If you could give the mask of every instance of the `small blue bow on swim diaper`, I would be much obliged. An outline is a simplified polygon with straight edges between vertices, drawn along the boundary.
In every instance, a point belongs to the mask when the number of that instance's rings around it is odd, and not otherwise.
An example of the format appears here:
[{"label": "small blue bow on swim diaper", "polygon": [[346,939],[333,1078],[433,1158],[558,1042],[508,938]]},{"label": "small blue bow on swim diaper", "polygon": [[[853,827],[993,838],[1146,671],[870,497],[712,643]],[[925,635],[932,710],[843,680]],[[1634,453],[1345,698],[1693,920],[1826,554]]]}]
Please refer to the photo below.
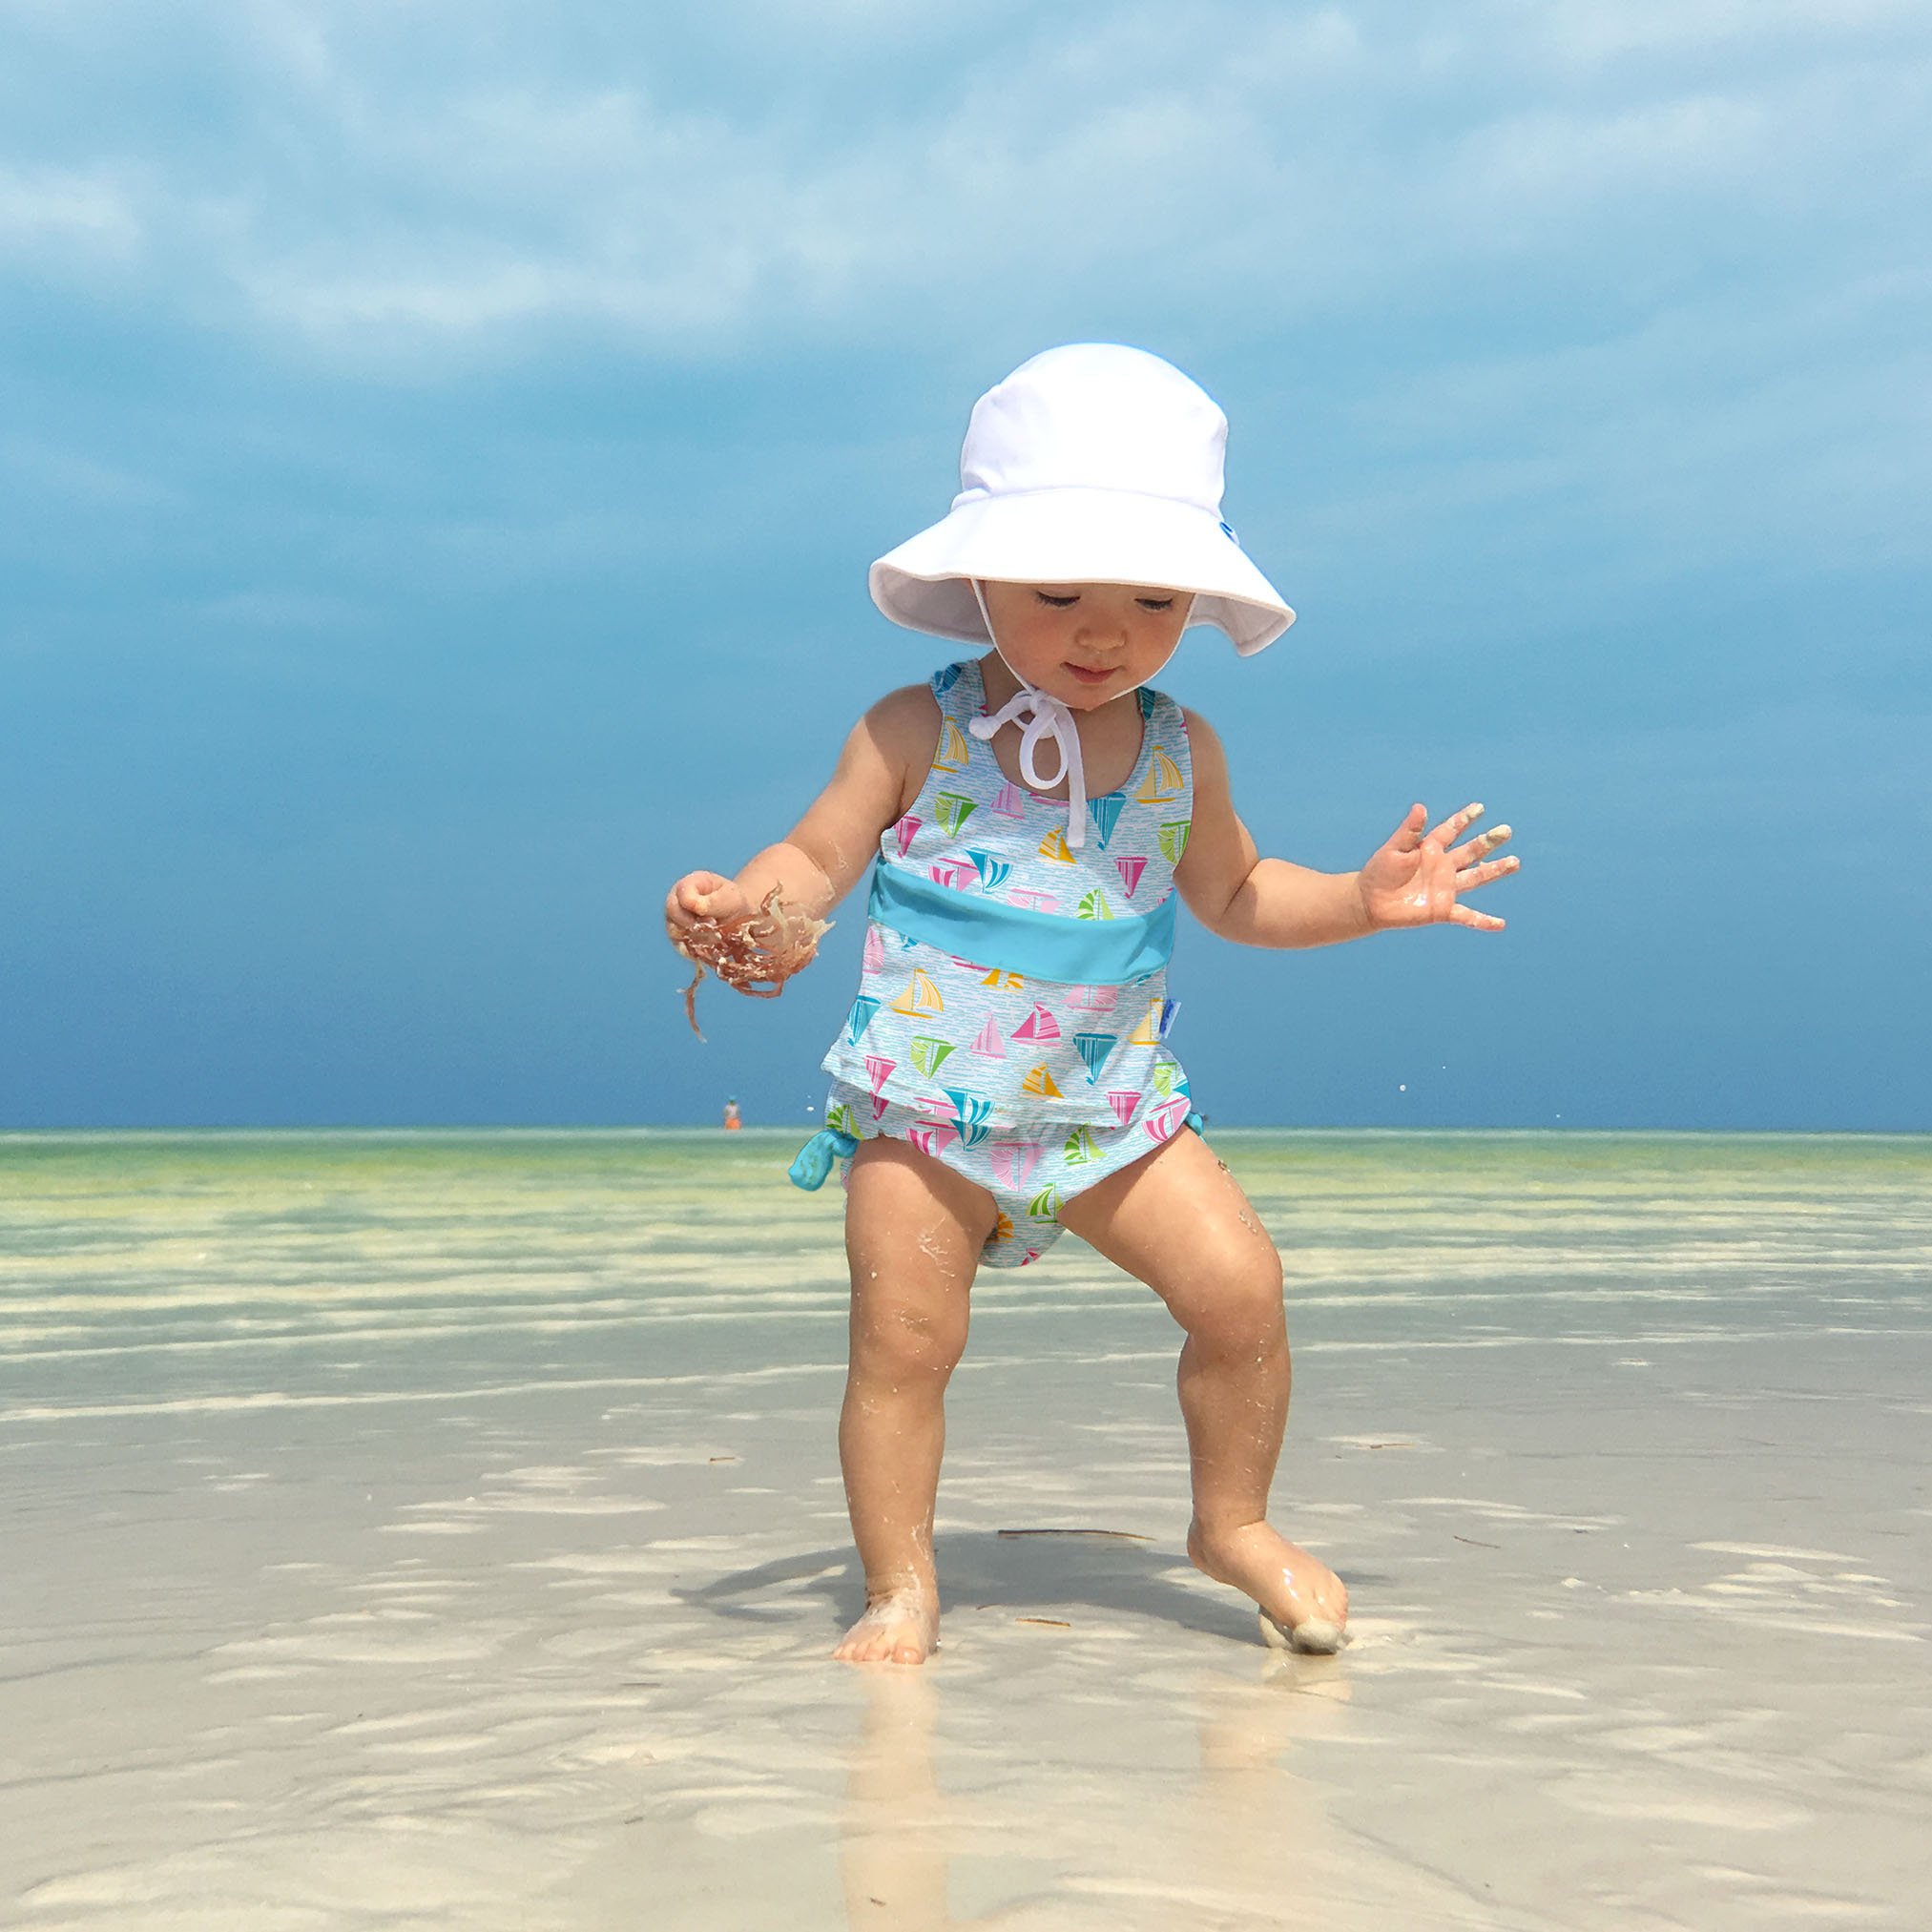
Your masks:
[{"label": "small blue bow on swim diaper", "polygon": [[818,1191],[827,1178],[835,1159],[851,1157],[859,1144],[855,1137],[838,1129],[826,1128],[819,1131],[805,1143],[788,1169],[788,1177],[795,1186],[806,1191]]}]

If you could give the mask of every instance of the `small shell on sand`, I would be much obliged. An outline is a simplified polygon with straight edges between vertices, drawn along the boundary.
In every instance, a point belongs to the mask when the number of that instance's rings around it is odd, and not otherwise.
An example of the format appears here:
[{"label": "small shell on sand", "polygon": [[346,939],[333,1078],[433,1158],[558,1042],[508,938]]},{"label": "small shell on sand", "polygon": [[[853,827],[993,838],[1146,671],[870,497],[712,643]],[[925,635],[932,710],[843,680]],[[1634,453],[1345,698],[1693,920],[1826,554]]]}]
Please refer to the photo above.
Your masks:
[{"label": "small shell on sand", "polygon": [[1263,1642],[1273,1649],[1316,1654],[1334,1654],[1349,1640],[1346,1632],[1339,1626],[1327,1620],[1317,1618],[1306,1619],[1290,1631],[1263,1610],[1257,1615]]}]

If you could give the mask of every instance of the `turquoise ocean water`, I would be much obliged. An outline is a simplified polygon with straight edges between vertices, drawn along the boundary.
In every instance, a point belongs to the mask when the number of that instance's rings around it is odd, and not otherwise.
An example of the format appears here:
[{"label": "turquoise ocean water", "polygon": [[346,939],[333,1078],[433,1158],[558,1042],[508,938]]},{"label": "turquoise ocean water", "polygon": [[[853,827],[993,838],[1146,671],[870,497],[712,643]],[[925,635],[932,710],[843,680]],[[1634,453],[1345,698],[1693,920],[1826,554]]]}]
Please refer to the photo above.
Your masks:
[{"label": "turquoise ocean water", "polygon": [[[1276,1517],[1350,1581],[1359,1642],[1332,1663],[1269,1659],[1241,1606],[1180,1564],[1187,1471],[1171,1389],[1177,1333],[1153,1298],[1069,1236],[1041,1266],[981,1278],[967,1359],[953,1384],[938,1548],[949,1606],[942,1659],[904,1694],[822,1663],[856,1598],[833,1439],[846,1310],[837,1188],[806,1196],[782,1179],[800,1133],[642,1131],[0,1135],[0,1631],[10,1718],[0,1801],[0,1890],[29,1926],[331,1924],[332,1901],[416,1900],[413,1925],[742,1924],[745,1873],[780,1874],[790,1924],[847,1924],[853,1882],[911,1886],[933,1913],[1008,1910],[1019,1925],[1268,1923],[1260,1905],[1346,1924],[1908,1924],[1928,1797],[1932,1138],[1236,1132],[1213,1136],[1283,1250],[1297,1381]],[[1222,1839],[1213,1886],[1161,1830],[1181,1812]],[[893,1793],[950,1794],[908,1839]],[[1115,1530],[1114,1539],[1001,1538],[1010,1528]]]},{"label": "turquoise ocean water", "polygon": [[[593,1377],[620,1366],[664,1377],[841,1354],[845,1288],[836,1184],[812,1196],[786,1185],[781,1170],[802,1133],[638,1132],[0,1134],[0,1417],[156,1407],[433,1393],[453,1382]],[[1284,1253],[1298,1338],[1321,1346],[1472,1345],[1517,1337],[1845,1332],[1918,1319],[1932,1260],[1932,1140],[1925,1137],[1244,1132],[1215,1135]],[[1069,1328],[1082,1350],[1111,1317],[1148,1316],[1146,1294],[1069,1238],[1044,1265],[983,1275],[974,1294],[977,1346],[1033,1345]]]}]

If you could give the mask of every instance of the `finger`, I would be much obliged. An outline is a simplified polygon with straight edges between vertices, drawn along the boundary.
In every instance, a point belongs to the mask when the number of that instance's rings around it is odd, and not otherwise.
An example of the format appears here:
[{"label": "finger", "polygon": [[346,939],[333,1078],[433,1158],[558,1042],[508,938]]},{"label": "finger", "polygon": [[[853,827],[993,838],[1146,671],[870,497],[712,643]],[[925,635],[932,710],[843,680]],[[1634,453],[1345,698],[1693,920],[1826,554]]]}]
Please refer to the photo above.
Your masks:
[{"label": "finger", "polygon": [[1474,929],[1487,931],[1500,931],[1505,929],[1506,922],[1502,919],[1476,911],[1459,904],[1452,908],[1449,922]]},{"label": "finger", "polygon": [[1425,807],[1420,801],[1411,806],[1388,842],[1389,846],[1401,853],[1411,853],[1419,849],[1423,841],[1423,832],[1427,817]]},{"label": "finger", "polygon": [[676,894],[680,905],[694,917],[709,916],[713,898],[728,882],[716,873],[703,872],[690,875],[677,885]]},{"label": "finger", "polygon": [[1471,802],[1444,821],[1428,834],[1429,841],[1444,848],[1460,837],[1465,830],[1484,814],[1485,807],[1480,802]]},{"label": "finger", "polygon": [[1459,896],[1520,869],[1521,860],[1512,856],[1504,859],[1478,865],[1471,866],[1458,872],[1455,879],[1455,887]]},{"label": "finger", "polygon": [[1487,829],[1450,851],[1447,856],[1459,869],[1485,858],[1513,837],[1513,828],[1505,823]]}]

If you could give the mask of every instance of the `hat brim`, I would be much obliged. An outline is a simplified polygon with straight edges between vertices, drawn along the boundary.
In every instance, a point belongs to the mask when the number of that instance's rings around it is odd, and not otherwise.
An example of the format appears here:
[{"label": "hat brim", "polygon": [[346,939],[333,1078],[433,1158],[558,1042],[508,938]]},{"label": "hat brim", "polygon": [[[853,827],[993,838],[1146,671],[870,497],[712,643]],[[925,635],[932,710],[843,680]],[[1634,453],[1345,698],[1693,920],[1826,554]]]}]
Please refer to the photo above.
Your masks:
[{"label": "hat brim", "polygon": [[991,643],[970,583],[973,578],[1024,583],[1121,583],[1192,592],[1191,624],[1220,628],[1243,656],[1260,651],[1289,628],[1296,615],[1215,517],[1188,503],[1115,490],[1066,488],[970,498],[870,566],[871,597],[889,620],[911,629],[968,643]]}]

